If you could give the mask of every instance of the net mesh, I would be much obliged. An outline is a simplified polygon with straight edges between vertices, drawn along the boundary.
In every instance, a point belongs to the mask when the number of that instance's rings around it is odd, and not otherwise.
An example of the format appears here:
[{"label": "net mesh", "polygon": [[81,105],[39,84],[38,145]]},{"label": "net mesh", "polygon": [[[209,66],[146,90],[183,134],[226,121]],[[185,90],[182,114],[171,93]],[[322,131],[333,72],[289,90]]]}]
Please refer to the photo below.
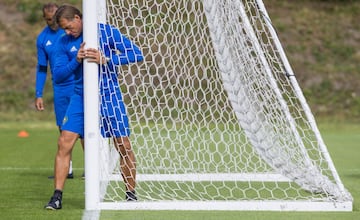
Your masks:
[{"label": "net mesh", "polygon": [[[314,125],[299,98],[299,93],[292,83],[295,79],[285,68],[271,34],[267,18],[258,7],[256,1],[198,0],[120,0],[106,0],[106,19],[140,47],[144,56],[144,62],[119,67],[119,80],[131,127],[130,139],[136,156],[137,170],[136,192],[140,201],[222,201],[265,200],[349,201],[351,197],[336,179],[326,156],[327,152],[313,129]],[[125,190],[119,167],[119,157],[111,139],[103,139],[101,149],[102,200],[109,202],[124,201]],[[100,84],[105,79],[100,77]]]}]

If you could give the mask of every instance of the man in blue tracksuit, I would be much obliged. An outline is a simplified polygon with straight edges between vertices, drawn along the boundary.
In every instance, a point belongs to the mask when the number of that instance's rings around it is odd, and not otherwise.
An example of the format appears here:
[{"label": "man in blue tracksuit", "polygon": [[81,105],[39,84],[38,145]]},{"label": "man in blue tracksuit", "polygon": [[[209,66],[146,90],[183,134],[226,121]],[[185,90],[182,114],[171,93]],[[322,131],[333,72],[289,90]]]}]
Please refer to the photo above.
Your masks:
[{"label": "man in blue tracksuit", "polygon": [[[63,35],[66,35],[63,29],[59,28],[53,17],[58,7],[55,3],[48,3],[43,6],[43,16],[47,24],[47,25],[38,36],[36,41],[37,53],[37,59],[38,61],[36,71],[36,93],[35,106],[38,111],[44,111],[43,95],[43,91],[47,76],[48,64],[50,65],[51,74],[53,71],[54,63],[53,56],[55,52],[55,45],[58,39]],[[52,82],[53,87],[54,107],[55,116],[57,125],[60,129],[61,124],[74,89],[74,78],[72,75],[62,80],[57,82]],[[73,178],[72,166],[72,162],[70,160],[70,167],[67,179],[68,178]],[[48,177],[53,179],[53,176]]]},{"label": "man in blue tracksuit", "polygon": [[60,27],[65,30],[66,35],[60,39],[57,48],[54,76],[55,82],[70,75],[74,75],[75,79],[75,92],[72,97],[61,127],[62,131],[58,143],[58,150],[55,160],[55,168],[56,172],[54,181],[55,189],[54,193],[49,202],[44,208],[52,210],[61,209],[62,197],[62,193],[66,179],[71,152],[78,137],[83,138],[84,134],[83,80],[83,70],[82,63],[83,59],[99,64],[99,77],[101,82],[100,88],[102,99],[100,103],[101,123],[101,134],[105,137],[113,137],[115,146],[120,155],[121,174],[124,180],[126,191],[126,200],[131,201],[137,200],[135,193],[135,183],[136,171],[135,156],[133,152],[129,138],[130,132],[128,120],[126,112],[118,82],[116,65],[123,65],[144,60],[139,48],[123,35],[116,28],[109,25],[99,24],[100,42],[100,49],[91,48],[85,49],[85,44],[82,37],[82,13],[76,8],[69,5],[63,5],[56,12],[56,20]]}]

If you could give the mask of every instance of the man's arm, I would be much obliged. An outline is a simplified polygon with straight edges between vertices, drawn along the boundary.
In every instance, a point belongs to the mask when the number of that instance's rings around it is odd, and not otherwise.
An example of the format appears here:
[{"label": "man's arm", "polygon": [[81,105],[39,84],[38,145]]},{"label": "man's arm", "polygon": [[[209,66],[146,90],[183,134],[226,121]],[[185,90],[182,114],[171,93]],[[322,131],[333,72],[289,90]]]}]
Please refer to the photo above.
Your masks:
[{"label": "man's arm", "polygon": [[43,91],[47,76],[47,71],[48,57],[44,48],[41,42],[42,40],[40,34],[37,40],[36,44],[37,50],[37,61],[36,74],[35,93],[35,97],[36,97],[35,101],[35,105],[36,109],[40,111],[44,110],[44,106],[42,96],[43,98]]},{"label": "man's arm", "polygon": [[136,62],[139,62],[143,60],[143,56],[141,51],[137,45],[136,45],[126,37],[125,36],[121,34],[119,30],[115,28],[112,28],[113,39],[114,39],[115,50],[119,52],[119,53],[112,52],[114,53],[112,53],[110,58],[116,66],[117,65],[123,65]]}]

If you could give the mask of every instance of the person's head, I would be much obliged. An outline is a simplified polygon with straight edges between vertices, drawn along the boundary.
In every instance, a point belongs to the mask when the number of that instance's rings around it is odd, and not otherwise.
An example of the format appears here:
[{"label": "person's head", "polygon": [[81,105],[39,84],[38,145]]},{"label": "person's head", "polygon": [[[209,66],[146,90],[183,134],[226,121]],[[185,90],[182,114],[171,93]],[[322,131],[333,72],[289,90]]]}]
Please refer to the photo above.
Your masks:
[{"label": "person's head", "polygon": [[57,10],[55,14],[55,19],[57,24],[65,31],[67,35],[71,35],[76,38],[80,36],[82,33],[82,15],[80,11],[80,10],[73,6],[69,5],[61,5]]},{"label": "person's head", "polygon": [[54,3],[46,3],[48,4],[44,4],[42,9],[43,13],[43,17],[47,24],[51,29],[56,30],[58,27],[57,23],[55,21],[54,16],[56,12],[57,8],[58,10],[58,5]]}]

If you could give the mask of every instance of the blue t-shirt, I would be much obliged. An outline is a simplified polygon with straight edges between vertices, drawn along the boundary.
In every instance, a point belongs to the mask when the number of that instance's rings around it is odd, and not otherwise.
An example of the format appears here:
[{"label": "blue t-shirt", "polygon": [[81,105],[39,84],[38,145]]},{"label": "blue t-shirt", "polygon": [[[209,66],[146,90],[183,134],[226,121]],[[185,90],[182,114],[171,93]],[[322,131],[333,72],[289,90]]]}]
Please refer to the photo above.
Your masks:
[{"label": "blue t-shirt", "polygon": [[[61,36],[65,34],[63,29],[52,30],[49,26],[46,26],[38,36],[36,41],[37,53],[37,59],[38,61],[36,71],[36,85],[35,89],[37,98],[43,96],[43,91],[47,76],[48,63],[50,66],[51,74],[54,65],[53,54],[54,56],[56,42]],[[67,85],[73,81],[72,77],[70,77],[61,82],[57,84],[53,82],[53,86],[62,85]]]}]

